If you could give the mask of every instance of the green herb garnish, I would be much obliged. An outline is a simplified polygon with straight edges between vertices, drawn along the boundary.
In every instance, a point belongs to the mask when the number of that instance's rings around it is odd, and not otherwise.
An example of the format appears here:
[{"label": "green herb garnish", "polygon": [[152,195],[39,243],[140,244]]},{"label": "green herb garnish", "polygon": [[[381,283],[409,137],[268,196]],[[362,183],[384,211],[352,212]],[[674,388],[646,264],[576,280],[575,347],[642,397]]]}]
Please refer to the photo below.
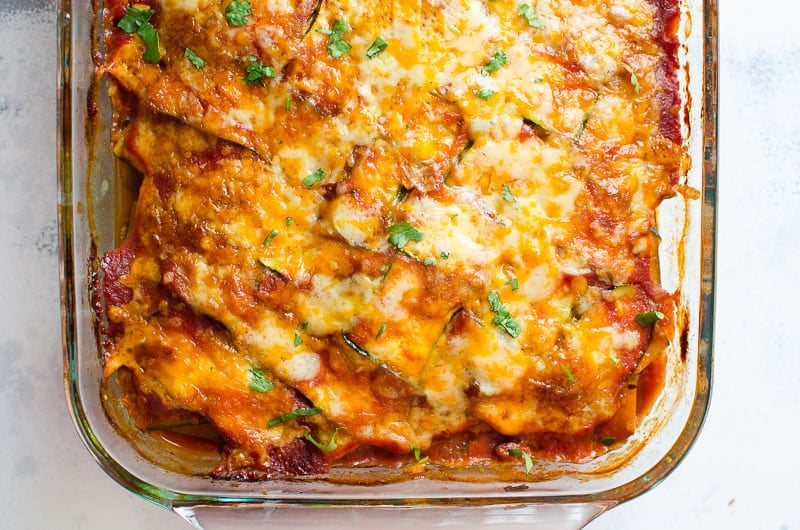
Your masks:
[{"label": "green herb garnish", "polygon": [[422,464],[426,463],[429,459],[429,457],[428,456],[422,457],[421,449],[420,448],[416,446],[412,446],[413,455],[417,463]]},{"label": "green herb garnish", "polygon": [[423,261],[423,265],[427,266],[431,266],[436,264],[436,262],[435,258],[431,257],[426,257]]},{"label": "green herb garnish", "polygon": [[641,88],[637,77],[634,72],[633,68],[626,64],[622,64],[622,66],[630,75],[630,83],[633,85],[635,94],[638,95],[640,94]]},{"label": "green herb garnish", "polygon": [[387,322],[383,322],[375,336],[376,340],[381,337],[384,333],[387,327]]},{"label": "green herb garnish", "polygon": [[321,169],[317,169],[311,173],[302,180],[303,185],[310,188],[315,184],[320,181],[325,177],[325,171]]},{"label": "green herb garnish", "polygon": [[288,215],[285,219],[285,226],[288,227],[293,223],[293,217],[289,216]]},{"label": "green herb garnish", "polygon": [[561,365],[562,369],[566,375],[569,382],[575,382],[575,378],[568,367],[565,365]]},{"label": "green herb garnish", "polygon": [[390,235],[388,239],[389,243],[399,249],[404,248],[407,243],[412,240],[417,242],[421,241],[423,237],[423,233],[416,229],[410,223],[403,221],[387,228]]},{"label": "green herb garnish", "polygon": [[206,65],[206,61],[197,55],[194,51],[187,47],[184,50],[184,55],[193,66],[200,70]]},{"label": "green herb garnish", "polygon": [[225,15],[227,22],[232,26],[242,26],[246,24],[248,19],[248,16],[252,14],[252,7],[250,1],[234,0],[226,7]]},{"label": "green herb garnish", "polygon": [[519,288],[518,278],[514,277],[506,282],[505,285],[510,285],[512,290],[513,291],[517,291]]},{"label": "green herb garnish", "polygon": [[618,366],[620,362],[618,358],[613,354],[610,354],[609,356],[609,360],[611,361],[614,366]]},{"label": "green herb garnish", "polygon": [[609,436],[608,437],[604,437],[599,440],[602,444],[606,446],[610,446],[614,444],[617,440],[615,437]]},{"label": "green herb garnish", "polygon": [[293,411],[284,415],[274,418],[267,423],[267,427],[274,427],[282,423],[288,422],[300,417],[306,417],[315,415],[320,413],[323,409],[314,407],[316,408],[304,408],[296,409]]},{"label": "green herb garnish", "polygon": [[160,60],[160,54],[159,39],[157,31],[149,21],[155,12],[151,9],[141,9],[132,7],[127,9],[124,15],[118,24],[118,27],[127,33],[136,33],[142,40],[145,45],[146,50],[142,57],[145,62],[152,64],[157,64]]},{"label": "green herb garnish", "polygon": [[385,51],[388,46],[388,43],[382,37],[378,36],[372,43],[367,50],[366,55],[367,59],[372,59],[378,56]]},{"label": "green herb garnish", "polygon": [[481,70],[482,74],[486,75],[499,69],[503,65],[507,64],[507,57],[504,51],[497,51],[493,56],[490,61],[483,66]]},{"label": "green herb garnish", "polygon": [[650,311],[646,312],[640,313],[635,316],[635,322],[644,327],[650,326],[656,322],[665,318],[664,314],[658,311]]},{"label": "green herb garnish", "polygon": [[336,20],[329,35],[328,47],[327,48],[329,54],[334,58],[339,58],[348,53],[351,48],[351,44],[342,39],[347,28],[347,23],[343,20]]},{"label": "green herb garnish", "polygon": [[514,338],[518,337],[521,333],[521,326],[511,315],[503,305],[497,291],[494,290],[489,293],[488,298],[491,310],[495,315],[492,321],[492,323],[500,328]]},{"label": "green herb garnish", "polygon": [[273,383],[267,380],[264,373],[256,368],[252,367],[249,369],[250,375],[250,379],[249,388],[256,392],[266,393],[273,389]]},{"label": "green herb garnish", "polygon": [[295,333],[294,342],[294,346],[296,347],[302,344],[302,339],[298,333]]},{"label": "green herb garnish", "polygon": [[525,18],[530,26],[536,28],[543,28],[543,24],[538,18],[534,10],[530,5],[526,4],[520,4],[518,12],[519,16]]},{"label": "green herb garnish", "polygon": [[246,70],[247,75],[245,76],[244,81],[249,84],[253,84],[258,83],[263,85],[263,78],[274,78],[276,75],[274,68],[257,62],[256,58],[252,55],[247,58],[250,62],[247,67]]},{"label": "green herb garnish", "polygon": [[440,257],[444,260],[445,260],[449,259],[450,253],[448,252],[443,251],[441,252],[440,253]]},{"label": "green herb garnish", "polygon": [[525,451],[521,449],[517,448],[513,448],[508,450],[508,454],[513,457],[520,458],[524,459],[526,474],[529,474],[533,467],[533,462],[531,456]]},{"label": "green herb garnish", "polygon": [[503,184],[501,188],[501,193],[503,200],[510,203],[514,203],[516,202],[516,198],[514,196],[511,192],[510,188],[505,184]]},{"label": "green herb garnish", "polygon": [[338,446],[335,440],[336,435],[342,428],[337,427],[331,437],[328,443],[324,445],[316,440],[314,438],[310,433],[305,433],[304,438],[310,442],[322,451],[327,453],[332,452],[337,449]]},{"label": "green herb garnish", "polygon": [[278,235],[278,230],[274,229],[270,231],[270,232],[265,238],[261,244],[260,247],[262,248],[268,246],[274,238]]},{"label": "green herb garnish", "polygon": [[497,93],[496,91],[489,89],[482,89],[475,92],[474,91],[474,95],[483,100],[487,100],[493,95]]},{"label": "green herb garnish", "polygon": [[291,98],[285,98],[284,103],[284,108],[287,112],[291,110],[291,105],[292,101]]}]

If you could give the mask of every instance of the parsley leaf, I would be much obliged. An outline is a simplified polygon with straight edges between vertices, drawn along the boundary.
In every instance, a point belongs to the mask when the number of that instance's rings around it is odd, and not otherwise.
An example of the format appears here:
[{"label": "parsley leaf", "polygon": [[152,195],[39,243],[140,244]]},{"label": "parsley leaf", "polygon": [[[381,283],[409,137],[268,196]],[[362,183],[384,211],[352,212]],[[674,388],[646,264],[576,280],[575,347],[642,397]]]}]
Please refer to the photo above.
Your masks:
[{"label": "parsley leaf", "polygon": [[310,188],[325,177],[325,171],[321,169],[318,169],[306,176],[302,181],[303,185]]},{"label": "parsley leaf", "polygon": [[336,434],[342,429],[339,427],[337,427],[331,437],[328,443],[324,445],[316,440],[311,433],[305,433],[304,438],[310,442],[322,451],[327,453],[332,452],[337,449],[338,446],[335,440]]},{"label": "parsley leaf", "polygon": [[249,1],[234,0],[226,7],[225,15],[227,22],[232,26],[242,26],[246,24],[248,19],[248,16],[252,14],[252,7]]},{"label": "parsley leaf", "polygon": [[491,323],[494,324],[514,338],[518,337],[522,331],[520,324],[515,320],[503,305],[497,291],[494,290],[489,293],[488,298],[491,310],[495,315]]},{"label": "parsley leaf", "polygon": [[416,229],[409,223],[405,221],[400,222],[387,228],[390,235],[387,241],[398,249],[402,249],[408,242],[412,240],[417,242],[421,241],[423,237],[423,233]]},{"label": "parsley leaf", "polygon": [[493,95],[497,93],[496,91],[489,89],[482,89],[475,92],[474,91],[474,95],[483,100],[487,100]]},{"label": "parsley leaf", "polygon": [[534,10],[530,5],[526,4],[520,4],[518,14],[527,20],[528,24],[532,27],[537,28],[543,28],[543,24],[538,18]]},{"label": "parsley leaf", "polygon": [[372,43],[367,50],[366,55],[367,59],[372,59],[378,56],[384,52],[388,45],[387,41],[386,41],[379,35]]},{"label": "parsley leaf", "polygon": [[267,423],[267,427],[274,427],[282,423],[288,422],[300,417],[305,417],[315,415],[321,413],[323,409],[314,407],[316,408],[304,408],[296,409],[293,411],[284,415],[274,418]]},{"label": "parsley leaf", "polygon": [[641,91],[641,87],[633,69],[633,68],[626,64],[622,64],[622,66],[630,75],[630,83],[634,86],[634,94],[639,95]]},{"label": "parsley leaf", "polygon": [[246,69],[247,74],[244,79],[246,83],[251,84],[258,83],[263,85],[263,78],[274,78],[276,75],[274,68],[257,62],[255,57],[251,55],[248,59],[250,62]]},{"label": "parsley leaf", "polygon": [[508,450],[508,454],[513,457],[520,458],[524,459],[526,474],[529,474],[533,467],[533,462],[531,456],[525,451],[521,449],[517,448],[513,448]]},{"label": "parsley leaf", "polygon": [[250,379],[249,388],[256,392],[266,393],[273,389],[273,383],[267,380],[263,372],[256,368],[252,367],[249,369],[250,375]]},{"label": "parsley leaf", "polygon": [[516,202],[516,198],[514,196],[511,192],[510,188],[505,184],[503,184],[501,188],[501,193],[503,200],[510,203],[514,203]]},{"label": "parsley leaf", "polygon": [[644,327],[650,326],[656,322],[665,318],[665,316],[663,313],[656,311],[649,311],[647,312],[640,313],[635,316],[635,322]]},{"label": "parsley leaf", "polygon": [[329,37],[328,45],[327,49],[329,54],[334,58],[339,58],[349,52],[352,46],[347,41],[343,40],[343,37],[347,27],[346,21],[340,19],[335,21]]},{"label": "parsley leaf", "polygon": [[504,51],[497,51],[493,56],[491,60],[483,66],[481,71],[483,75],[488,75],[488,74],[497,70],[503,65],[507,64],[507,57]]},{"label": "parsley leaf", "polygon": [[206,61],[199,56],[192,50],[187,47],[184,50],[184,55],[193,66],[200,70],[206,65]]},{"label": "parsley leaf", "polygon": [[155,12],[151,9],[143,9],[132,7],[127,9],[124,15],[117,25],[122,30],[127,33],[132,33],[136,32],[147,24]]},{"label": "parsley leaf", "polygon": [[268,246],[274,238],[278,235],[278,231],[274,228],[265,238],[261,244],[260,247],[262,248]]}]

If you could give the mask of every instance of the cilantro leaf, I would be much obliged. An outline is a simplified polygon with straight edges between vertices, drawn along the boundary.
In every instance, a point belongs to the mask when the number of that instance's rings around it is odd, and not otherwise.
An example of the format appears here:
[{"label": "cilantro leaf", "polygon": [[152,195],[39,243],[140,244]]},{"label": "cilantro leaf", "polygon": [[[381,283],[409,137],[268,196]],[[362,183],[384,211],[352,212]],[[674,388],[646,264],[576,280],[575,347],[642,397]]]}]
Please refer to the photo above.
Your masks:
[{"label": "cilantro leaf", "polygon": [[489,293],[488,298],[491,310],[496,315],[491,322],[514,338],[518,337],[522,331],[520,324],[513,318],[509,312],[503,305],[500,299],[499,294],[495,289]]},{"label": "cilantro leaf", "polygon": [[474,95],[483,100],[487,100],[493,95],[497,93],[496,91],[489,89],[482,89],[475,92],[474,91]]},{"label": "cilantro leaf", "polygon": [[258,83],[263,85],[263,78],[274,78],[276,75],[274,68],[257,62],[256,58],[251,55],[248,59],[250,62],[245,70],[247,74],[244,79],[246,83],[251,84]]},{"label": "cilantro leaf", "polygon": [[298,333],[295,333],[294,342],[294,346],[296,347],[302,344],[302,339]]},{"label": "cilantro leaf", "polygon": [[521,4],[519,7],[518,14],[527,20],[528,24],[532,27],[537,28],[543,28],[543,24],[538,18],[534,10],[530,5],[526,4]]},{"label": "cilantro leaf", "polygon": [[127,33],[132,33],[136,32],[147,24],[155,12],[151,9],[143,9],[131,7],[126,10],[124,15],[117,25],[122,30]]},{"label": "cilantro leaf", "polygon": [[564,365],[561,365],[562,369],[565,373],[569,382],[575,382],[575,378],[573,374],[571,372],[568,366]]},{"label": "cilantro leaf", "polygon": [[416,229],[409,223],[405,221],[400,222],[387,228],[390,235],[387,241],[398,249],[402,249],[408,242],[412,240],[417,242],[421,241],[423,237],[423,233]]},{"label": "cilantro leaf", "polygon": [[260,247],[262,248],[268,246],[271,242],[278,234],[279,232],[275,229],[273,229],[265,238],[261,244]]},{"label": "cilantro leaf", "polygon": [[521,449],[517,448],[512,448],[508,450],[508,454],[516,458],[523,458],[525,466],[526,474],[529,474],[533,467],[533,462],[531,456],[525,451]]},{"label": "cilantro leaf", "polygon": [[634,94],[639,95],[641,91],[641,87],[633,69],[633,68],[626,64],[622,64],[622,66],[630,75],[630,83],[634,86]]},{"label": "cilantro leaf", "polygon": [[482,74],[486,75],[499,69],[503,65],[507,64],[507,57],[504,51],[497,51],[493,56],[490,61],[483,66],[481,70]]},{"label": "cilantro leaf", "polygon": [[367,50],[366,55],[367,59],[372,59],[378,56],[383,53],[388,46],[388,43],[379,35],[372,43]]},{"label": "cilantro leaf", "polygon": [[252,367],[249,369],[250,375],[250,379],[249,388],[256,392],[266,393],[273,389],[273,383],[267,380],[263,372],[256,368]]},{"label": "cilantro leaf", "polygon": [[317,169],[305,177],[302,181],[303,185],[310,188],[325,177],[325,171],[321,169]]},{"label": "cilantro leaf", "polygon": [[226,7],[225,16],[228,24],[232,26],[242,26],[246,24],[248,20],[248,16],[252,14],[252,9],[251,2],[244,0],[234,0]]},{"label": "cilantro leaf", "polygon": [[328,443],[324,445],[316,440],[311,433],[305,433],[304,438],[310,442],[322,451],[327,453],[335,451],[337,449],[338,445],[335,440],[336,434],[343,428],[337,427],[331,437]]},{"label": "cilantro leaf", "polygon": [[267,423],[267,427],[274,427],[282,423],[288,422],[300,417],[305,417],[315,415],[321,413],[323,409],[314,407],[316,408],[302,408],[296,409],[291,412],[281,416],[274,418]]},{"label": "cilantro leaf", "polygon": [[519,284],[518,279],[515,277],[505,283],[505,285],[510,285],[512,290],[513,291],[517,291],[519,288]]},{"label": "cilantro leaf", "polygon": [[412,446],[412,449],[414,457],[417,463],[422,464],[426,463],[429,459],[429,457],[428,456],[422,457],[421,449],[420,448],[416,446]]},{"label": "cilantro leaf", "polygon": [[339,58],[341,57],[350,51],[351,47],[350,43],[342,39],[347,28],[347,22],[338,18],[334,23],[333,27],[329,36],[327,51],[334,58]]},{"label": "cilantro leaf", "polygon": [[635,316],[635,322],[644,327],[650,326],[656,322],[665,318],[665,316],[663,313],[656,311],[649,311],[647,312],[640,313]]},{"label": "cilantro leaf", "polygon": [[197,55],[194,51],[187,47],[184,50],[184,55],[193,66],[200,70],[206,65],[206,61]]},{"label": "cilantro leaf", "polygon": [[510,188],[505,184],[503,184],[501,188],[501,193],[503,200],[510,203],[514,203],[516,202],[516,198],[514,196],[511,192]]},{"label": "cilantro leaf", "polygon": [[387,322],[383,322],[375,336],[376,340],[382,336],[385,331],[387,327]]},{"label": "cilantro leaf", "polygon": [[157,64],[160,60],[160,55],[159,38],[157,30],[149,23],[147,23],[139,29],[137,33],[144,43],[146,47],[146,50],[142,57],[145,62],[152,64]]}]

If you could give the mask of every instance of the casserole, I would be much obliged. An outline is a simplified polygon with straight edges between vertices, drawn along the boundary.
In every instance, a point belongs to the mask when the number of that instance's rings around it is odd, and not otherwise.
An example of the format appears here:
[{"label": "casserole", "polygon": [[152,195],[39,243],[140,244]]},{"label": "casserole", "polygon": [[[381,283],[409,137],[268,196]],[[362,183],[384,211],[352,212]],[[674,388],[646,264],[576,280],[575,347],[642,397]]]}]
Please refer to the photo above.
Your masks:
[{"label": "casserole", "polygon": [[[96,273],[98,257],[118,244],[120,212],[129,207],[125,189],[132,181],[106,150],[110,109],[92,77],[87,48],[75,54],[76,46],[89,46],[91,32],[97,32],[88,6],[63,6],[62,29],[63,73],[67,78],[61,92],[62,141],[60,207],[67,391],[75,419],[86,443],[111,475],[143,496],[170,507],[187,518],[212,518],[229,512],[218,507],[237,505],[236,518],[304,518],[307,510],[295,515],[296,508],[308,504],[336,506],[372,506],[367,516],[379,518],[393,505],[407,505],[406,517],[429,521],[462,517],[505,525],[511,520],[522,523],[566,513],[578,525],[605,508],[640,493],[650,483],[663,477],[688,447],[702,422],[710,383],[710,349],[713,284],[714,112],[714,66],[698,59],[714,59],[713,43],[702,50],[699,28],[713,33],[713,6],[690,6],[693,25],[686,23],[689,85],[697,104],[702,70],[708,91],[702,99],[707,108],[704,122],[696,104],[690,106],[692,133],[703,131],[702,145],[698,136],[692,137],[691,154],[694,161],[688,184],[704,188],[703,201],[688,201],[688,236],[674,254],[684,258],[687,270],[678,275],[690,314],[684,361],[672,367],[665,391],[657,401],[645,427],[627,442],[628,449],[586,464],[548,464],[536,471],[536,482],[515,476],[516,482],[489,480],[468,483],[469,471],[457,482],[428,478],[394,484],[390,469],[347,470],[358,478],[341,477],[340,482],[279,480],[250,484],[213,481],[198,475],[197,454],[166,447],[163,440],[125,427],[131,423],[113,395],[115,387],[103,385],[88,297],[89,278]],[[679,234],[683,224],[680,206],[658,225],[662,234]],[[336,521],[359,516],[363,511],[326,508]],[[671,233],[667,219],[678,219]],[[356,485],[367,482],[384,482],[367,487]],[[441,506],[460,507],[455,510],[440,510]],[[309,517],[320,517],[319,506]],[[86,108],[83,102],[99,102]]]}]

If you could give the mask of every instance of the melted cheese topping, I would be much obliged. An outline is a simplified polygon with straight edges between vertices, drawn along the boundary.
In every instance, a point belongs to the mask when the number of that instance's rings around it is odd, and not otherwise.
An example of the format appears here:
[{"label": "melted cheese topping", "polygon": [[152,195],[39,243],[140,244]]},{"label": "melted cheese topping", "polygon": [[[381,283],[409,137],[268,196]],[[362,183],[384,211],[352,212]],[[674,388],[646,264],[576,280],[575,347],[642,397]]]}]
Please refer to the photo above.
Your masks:
[{"label": "melted cheese topping", "polygon": [[[272,430],[233,406],[187,398],[188,384],[202,394],[222,381],[246,394],[247,367],[255,367],[323,411],[310,425],[331,435],[337,427],[344,429],[335,456],[364,445],[380,446],[401,453],[430,446],[435,438],[484,425],[509,438],[544,432],[582,436],[615,415],[625,386],[650,342],[652,328],[635,322],[636,314],[659,310],[672,322],[674,301],[659,288],[651,272],[657,265],[657,240],[652,234],[655,206],[672,193],[683,162],[682,148],[663,131],[664,103],[674,89],[659,68],[669,57],[654,36],[663,25],[653,4],[644,0],[597,2],[541,0],[524,5],[536,16],[528,20],[519,4],[473,0],[409,0],[365,3],[354,0],[254,2],[243,27],[225,22],[226,1],[162,0],[153,21],[161,40],[161,63],[144,63],[142,39],[117,35],[103,69],[132,97],[116,93],[117,112],[128,116],[116,130],[122,151],[145,175],[136,214],[134,266],[119,281],[134,293],[130,302],[109,308],[107,317],[126,330],[109,342],[107,374],[125,365],[152,383],[167,404],[204,414],[241,446],[263,447]],[[157,350],[157,340],[141,344],[142,333],[184,351],[187,329],[163,324],[175,306],[219,324],[216,350],[198,349],[192,368],[153,371],[131,351]],[[240,362],[204,380],[204,368],[222,347]],[[273,66],[276,75],[247,83],[248,66]],[[199,69],[184,57],[188,47],[207,62]]]}]

